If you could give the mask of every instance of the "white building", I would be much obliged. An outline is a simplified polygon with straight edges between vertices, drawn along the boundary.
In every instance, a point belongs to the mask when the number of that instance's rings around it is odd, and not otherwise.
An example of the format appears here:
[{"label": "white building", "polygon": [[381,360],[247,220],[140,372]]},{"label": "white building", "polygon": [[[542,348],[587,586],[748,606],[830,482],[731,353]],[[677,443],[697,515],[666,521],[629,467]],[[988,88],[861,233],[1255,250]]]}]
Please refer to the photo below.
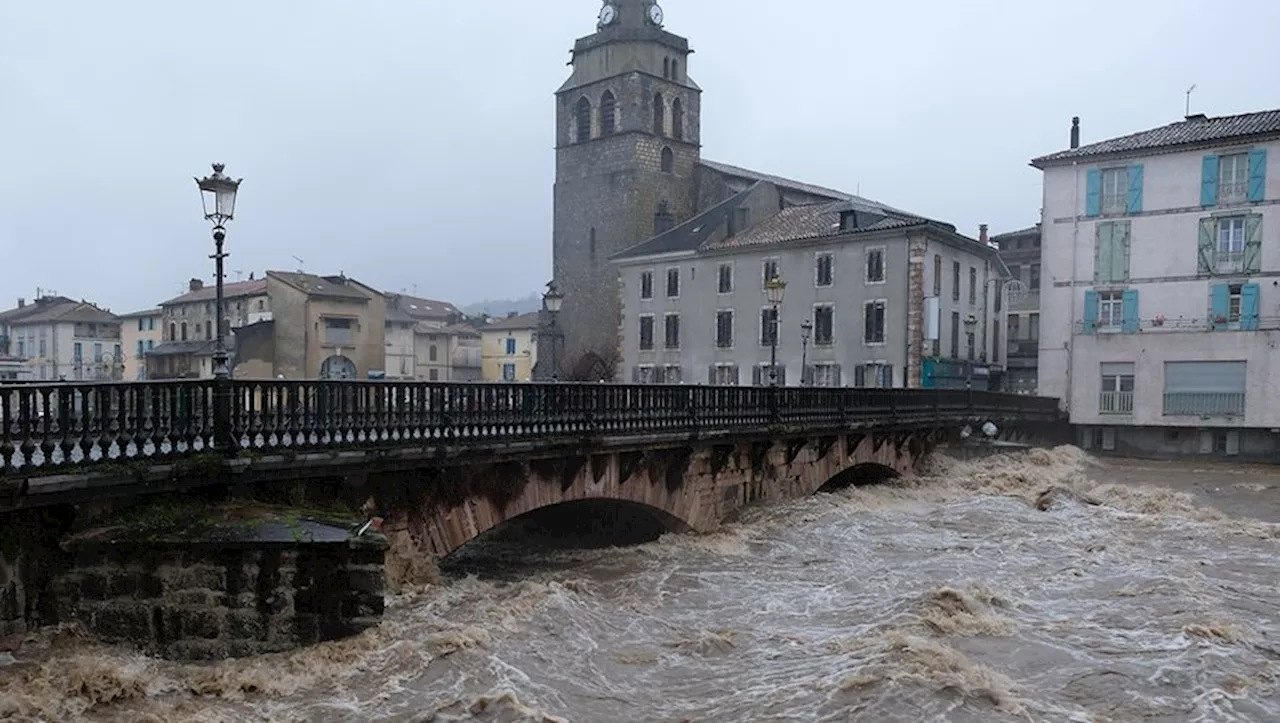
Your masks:
[{"label": "white building", "polygon": [[[121,323],[118,317],[85,300],[77,301],[61,296],[43,296],[28,304],[20,298],[16,308],[0,313],[0,353],[10,357],[6,374],[34,380],[102,381],[123,379],[125,353],[121,340]],[[13,369],[12,358],[20,359],[26,371]]]},{"label": "white building", "polygon": [[1280,150],[1280,110],[1217,118],[1195,115],[1170,125],[1079,147],[1078,125],[1073,125],[1071,149],[1032,160],[1044,173],[1043,230],[1039,393],[1062,399],[1073,423],[1085,426],[1084,445],[1137,454],[1223,454],[1275,459],[1280,447],[1280,391],[1275,382],[1280,365],[1280,285],[1280,173],[1266,161]]},{"label": "white building", "polygon": [[146,379],[146,355],[164,341],[164,309],[154,308],[125,314],[120,317],[122,325],[121,333],[124,356],[124,369],[123,376],[125,380],[139,380]]}]

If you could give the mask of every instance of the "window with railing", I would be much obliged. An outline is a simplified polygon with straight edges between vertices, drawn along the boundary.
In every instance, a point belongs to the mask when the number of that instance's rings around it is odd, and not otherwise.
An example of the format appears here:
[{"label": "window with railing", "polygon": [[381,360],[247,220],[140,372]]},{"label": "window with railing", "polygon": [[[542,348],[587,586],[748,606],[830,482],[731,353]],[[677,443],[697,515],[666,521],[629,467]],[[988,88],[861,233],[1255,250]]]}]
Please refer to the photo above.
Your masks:
[{"label": "window with railing", "polygon": [[1129,362],[1101,363],[1101,378],[1099,408],[1099,414],[1116,414],[1127,415],[1133,412],[1135,377],[1134,363]]},{"label": "window with railing", "polygon": [[1244,414],[1246,402],[1246,361],[1187,361],[1183,362],[1165,362],[1164,369],[1163,415],[1168,416],[1240,416]]},{"label": "window with railing", "polygon": [[1247,153],[1219,156],[1219,184],[1218,189],[1219,203],[1243,203],[1247,198],[1247,192],[1249,172],[1249,159]]},{"label": "window with railing", "polygon": [[1099,292],[1097,328],[1101,330],[1119,330],[1123,323],[1123,292],[1119,291]]},{"label": "window with railing", "polygon": [[1240,273],[1244,268],[1245,234],[1245,216],[1217,219],[1217,240],[1214,257],[1214,270],[1218,273]]},{"label": "window with railing", "polygon": [[1102,210],[1103,214],[1125,213],[1127,208],[1128,188],[1128,167],[1104,169],[1102,175]]}]

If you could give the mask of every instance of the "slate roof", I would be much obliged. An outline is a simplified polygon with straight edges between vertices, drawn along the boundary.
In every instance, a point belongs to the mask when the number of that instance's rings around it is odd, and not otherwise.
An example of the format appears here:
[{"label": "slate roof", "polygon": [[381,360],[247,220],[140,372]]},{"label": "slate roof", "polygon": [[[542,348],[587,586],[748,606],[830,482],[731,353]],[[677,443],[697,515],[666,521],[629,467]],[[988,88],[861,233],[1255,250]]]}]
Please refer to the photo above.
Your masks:
[{"label": "slate roof", "polygon": [[[877,213],[859,208],[853,203],[841,201],[831,203],[802,205],[789,207],[732,236],[703,246],[701,250],[712,251],[750,248],[838,235],[860,233],[910,227],[930,223],[925,219],[913,216]],[[858,221],[857,228],[840,231],[840,217],[843,211],[854,210]]]},{"label": "slate roof", "polygon": [[999,239],[1030,235],[1036,234],[1040,233],[1040,227],[1038,224],[1034,226],[1018,230],[1006,232],[990,236],[990,240],[994,241]]},{"label": "slate roof", "polygon": [[417,297],[404,294],[387,294],[388,306],[388,313],[393,306],[414,319],[426,319],[437,320],[446,319],[453,315],[463,316],[460,311],[455,305],[448,302]]},{"label": "slate roof", "polygon": [[539,312],[530,312],[530,313],[519,315],[515,317],[500,319],[492,322],[481,328],[481,331],[508,331],[532,329],[537,328],[539,321]]},{"label": "slate roof", "polygon": [[10,324],[57,323],[119,323],[119,317],[86,301],[76,301],[63,296],[41,298],[29,304],[0,313],[0,321]]},{"label": "slate roof", "polygon": [[610,258],[619,259],[680,252],[696,252],[708,238],[722,226],[735,207],[747,198],[760,182],[757,182],[750,187],[665,232],[615,254]]},{"label": "slate roof", "polygon": [[163,309],[157,307],[155,308],[137,311],[119,315],[122,318],[134,318],[155,316],[159,316],[163,314]]},{"label": "slate roof", "polygon": [[786,189],[789,189],[816,196],[823,196],[836,200],[848,200],[854,197],[850,194],[769,174],[759,172],[727,164],[705,160],[698,161],[701,165],[724,175],[756,181],[764,181]]},{"label": "slate roof", "polygon": [[334,276],[326,277],[300,272],[289,272],[267,271],[267,275],[275,278],[310,296],[350,300],[355,301],[370,301],[369,294],[356,287],[345,282],[351,280],[344,276]]},{"label": "slate roof", "polygon": [[[266,279],[258,279],[258,280],[224,283],[224,298],[227,299],[266,294]],[[160,307],[215,300],[216,295],[216,285],[208,285],[196,291],[191,291],[160,303]]]},{"label": "slate roof", "polygon": [[1039,167],[1077,158],[1150,150],[1167,149],[1260,136],[1280,134],[1280,109],[1213,118],[1194,116],[1169,125],[1050,154],[1033,159],[1030,165]]}]

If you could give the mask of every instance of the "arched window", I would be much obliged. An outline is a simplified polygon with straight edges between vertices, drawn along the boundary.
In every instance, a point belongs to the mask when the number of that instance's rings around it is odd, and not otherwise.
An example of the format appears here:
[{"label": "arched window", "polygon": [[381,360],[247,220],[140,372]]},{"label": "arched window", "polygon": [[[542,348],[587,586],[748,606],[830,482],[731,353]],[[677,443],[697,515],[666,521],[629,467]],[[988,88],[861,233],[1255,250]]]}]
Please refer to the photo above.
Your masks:
[{"label": "arched window", "polygon": [[665,101],[660,93],[654,95],[653,104],[653,133],[662,136],[665,132]]},{"label": "arched window", "polygon": [[205,320],[205,335],[207,340],[213,340],[212,325],[211,320]]},{"label": "arched window", "polygon": [[177,328],[176,324],[171,322],[169,325],[169,341],[177,341]]},{"label": "arched window", "polygon": [[592,109],[590,101],[586,97],[582,97],[576,105],[575,112],[576,142],[583,142],[591,138],[591,121]]},{"label": "arched window", "polygon": [[674,227],[674,218],[669,210],[668,202],[664,199],[660,203],[657,211],[654,216],[654,235],[658,235],[664,233]]},{"label": "arched window", "polygon": [[665,173],[672,173],[674,169],[674,154],[670,147],[664,147],[661,153],[661,171]]},{"label": "arched window", "polygon": [[608,136],[613,134],[617,131],[616,124],[616,103],[615,98],[611,91],[605,91],[601,99],[600,113],[601,115],[601,135]]},{"label": "arched window", "polygon": [[682,103],[678,97],[672,101],[672,125],[671,134],[673,138],[680,140],[684,138],[683,129],[684,119]]},{"label": "arched window", "polygon": [[669,79],[671,76],[671,62],[670,58],[664,58],[663,63],[663,75],[664,79]]},{"label": "arched window", "polygon": [[589,232],[589,257],[593,262],[596,258],[597,246],[596,230],[593,226]]},{"label": "arched window", "polygon": [[673,60],[671,63],[671,79],[678,81],[679,79],[679,66],[678,61]]},{"label": "arched window", "polygon": [[187,325],[186,322],[182,322],[180,327],[181,331],[181,341],[187,341],[188,337]]}]

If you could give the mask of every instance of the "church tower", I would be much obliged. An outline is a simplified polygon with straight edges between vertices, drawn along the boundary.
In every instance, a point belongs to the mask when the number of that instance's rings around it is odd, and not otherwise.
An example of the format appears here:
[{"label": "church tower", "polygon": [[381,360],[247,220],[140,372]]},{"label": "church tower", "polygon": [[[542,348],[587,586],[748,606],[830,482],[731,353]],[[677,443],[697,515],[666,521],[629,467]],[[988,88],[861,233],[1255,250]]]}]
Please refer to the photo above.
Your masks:
[{"label": "church tower", "polygon": [[664,12],[656,0],[606,0],[598,15],[596,32],[577,40],[572,51],[572,75],[556,93],[556,165],[553,244],[554,277],[565,297],[559,319],[564,336],[562,374],[573,374],[575,365],[589,367],[592,353],[606,361],[618,355],[621,312],[617,275],[608,257],[692,216],[696,209],[696,170],[700,149],[700,90],[688,75],[689,41],[664,30]]}]

